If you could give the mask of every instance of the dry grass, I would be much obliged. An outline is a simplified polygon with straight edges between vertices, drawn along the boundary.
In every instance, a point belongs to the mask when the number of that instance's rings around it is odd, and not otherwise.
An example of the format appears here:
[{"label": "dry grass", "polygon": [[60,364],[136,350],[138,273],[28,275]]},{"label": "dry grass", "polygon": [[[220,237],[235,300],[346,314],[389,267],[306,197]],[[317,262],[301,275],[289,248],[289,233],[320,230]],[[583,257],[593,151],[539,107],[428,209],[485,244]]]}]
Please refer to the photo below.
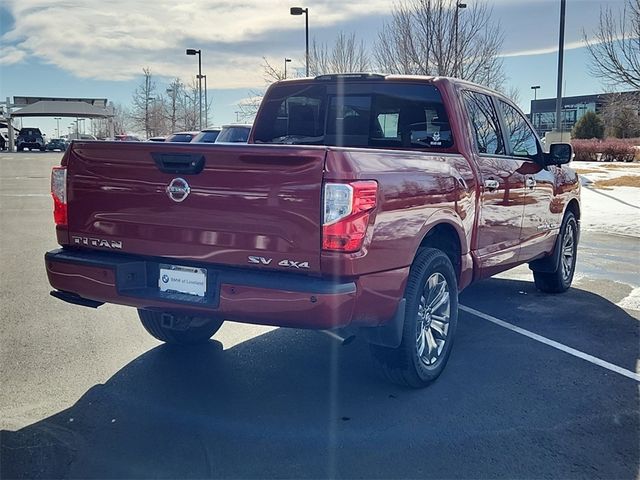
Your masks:
[{"label": "dry grass", "polygon": [[602,165],[606,168],[622,169],[627,168],[640,168],[640,163],[636,162],[633,163],[631,162],[627,163],[620,164],[618,163],[614,164],[610,164]]},{"label": "dry grass", "polygon": [[618,186],[631,187],[636,187],[640,188],[640,176],[636,175],[626,175],[615,178],[597,181],[592,184],[593,187],[598,188],[602,188]]}]

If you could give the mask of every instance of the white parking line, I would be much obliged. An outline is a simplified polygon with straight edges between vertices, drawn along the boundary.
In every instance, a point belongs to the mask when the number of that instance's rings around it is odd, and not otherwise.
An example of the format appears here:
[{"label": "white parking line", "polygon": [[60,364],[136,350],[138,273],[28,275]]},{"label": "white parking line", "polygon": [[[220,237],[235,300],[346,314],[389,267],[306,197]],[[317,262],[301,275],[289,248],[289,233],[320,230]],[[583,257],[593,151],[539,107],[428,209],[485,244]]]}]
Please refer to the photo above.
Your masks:
[{"label": "white parking line", "polygon": [[5,197],[48,197],[51,195],[49,194],[42,194],[37,193],[33,194],[0,194],[0,196]]},{"label": "white parking line", "polygon": [[634,380],[640,383],[640,375],[631,371],[618,366],[555,341],[529,331],[520,327],[516,326],[492,316],[466,306],[460,305],[461,310],[515,332],[579,358]]}]

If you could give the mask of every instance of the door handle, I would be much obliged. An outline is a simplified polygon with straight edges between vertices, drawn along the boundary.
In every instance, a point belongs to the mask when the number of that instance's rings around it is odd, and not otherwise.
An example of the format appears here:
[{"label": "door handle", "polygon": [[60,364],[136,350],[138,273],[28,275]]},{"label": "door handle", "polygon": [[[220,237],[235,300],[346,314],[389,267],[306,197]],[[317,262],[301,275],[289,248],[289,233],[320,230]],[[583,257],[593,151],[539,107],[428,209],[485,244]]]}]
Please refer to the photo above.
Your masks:
[{"label": "door handle", "polygon": [[489,179],[485,180],[484,185],[487,190],[492,191],[496,190],[499,186],[499,181],[494,179]]},{"label": "door handle", "polygon": [[525,181],[525,184],[527,188],[532,189],[536,186],[536,179],[533,177],[527,177]]}]

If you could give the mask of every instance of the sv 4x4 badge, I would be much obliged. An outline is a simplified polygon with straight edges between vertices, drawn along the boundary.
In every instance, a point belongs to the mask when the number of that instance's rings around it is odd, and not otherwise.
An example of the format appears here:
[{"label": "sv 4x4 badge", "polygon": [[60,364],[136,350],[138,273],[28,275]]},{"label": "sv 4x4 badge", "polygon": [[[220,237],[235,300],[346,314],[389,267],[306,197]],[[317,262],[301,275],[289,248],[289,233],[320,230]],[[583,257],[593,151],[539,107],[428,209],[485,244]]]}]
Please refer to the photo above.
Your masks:
[{"label": "sv 4x4 badge", "polygon": [[[307,261],[302,262],[289,260],[282,260],[276,264],[281,267],[285,267],[301,269],[309,269],[309,262]],[[253,264],[265,265],[269,265],[273,262],[273,258],[267,258],[259,256],[248,256],[248,263]]]}]

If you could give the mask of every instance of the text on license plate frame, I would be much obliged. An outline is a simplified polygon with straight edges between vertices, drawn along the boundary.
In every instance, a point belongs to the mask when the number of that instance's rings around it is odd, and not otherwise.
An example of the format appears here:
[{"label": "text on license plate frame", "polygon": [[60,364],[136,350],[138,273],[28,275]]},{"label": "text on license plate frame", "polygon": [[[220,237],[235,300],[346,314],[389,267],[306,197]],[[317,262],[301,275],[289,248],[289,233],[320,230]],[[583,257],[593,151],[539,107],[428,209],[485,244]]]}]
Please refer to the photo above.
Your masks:
[{"label": "text on license plate frame", "polygon": [[207,270],[203,268],[166,264],[159,264],[159,270],[158,287],[161,292],[174,292],[191,295],[199,297],[205,297],[207,292]]}]

